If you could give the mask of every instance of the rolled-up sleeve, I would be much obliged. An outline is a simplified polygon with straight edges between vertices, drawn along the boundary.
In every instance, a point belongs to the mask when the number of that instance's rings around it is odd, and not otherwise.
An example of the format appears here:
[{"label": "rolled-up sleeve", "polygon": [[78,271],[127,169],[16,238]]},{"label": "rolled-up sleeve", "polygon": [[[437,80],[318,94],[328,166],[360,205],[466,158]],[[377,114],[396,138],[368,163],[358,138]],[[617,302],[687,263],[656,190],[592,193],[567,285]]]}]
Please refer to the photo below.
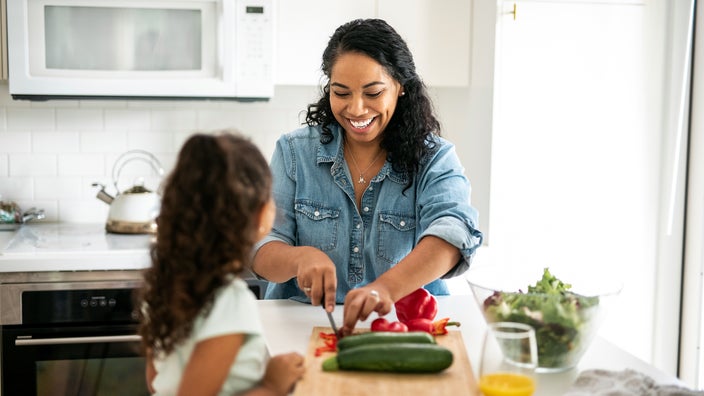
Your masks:
[{"label": "rolled-up sleeve", "polygon": [[435,153],[430,160],[421,167],[418,177],[417,201],[420,227],[418,235],[418,240],[426,236],[435,236],[458,248],[461,254],[461,259],[451,270],[442,277],[446,279],[460,275],[468,269],[477,248],[482,245],[483,235],[477,228],[477,221],[478,215],[476,209],[471,206],[471,186],[469,181],[463,174],[464,170],[457,156],[453,145],[446,141],[442,141],[446,144],[439,144]]}]

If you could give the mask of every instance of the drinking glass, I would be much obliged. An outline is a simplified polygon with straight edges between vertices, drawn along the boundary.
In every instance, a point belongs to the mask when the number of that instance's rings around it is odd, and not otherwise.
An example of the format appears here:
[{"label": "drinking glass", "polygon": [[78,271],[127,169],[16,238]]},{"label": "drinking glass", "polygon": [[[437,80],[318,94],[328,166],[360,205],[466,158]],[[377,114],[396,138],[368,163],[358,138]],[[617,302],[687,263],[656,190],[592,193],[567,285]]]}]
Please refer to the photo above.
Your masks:
[{"label": "drinking glass", "polygon": [[538,361],[536,336],[533,328],[527,324],[506,322],[489,323],[484,335],[479,374],[479,387],[484,396],[531,396],[535,391],[535,371]]}]

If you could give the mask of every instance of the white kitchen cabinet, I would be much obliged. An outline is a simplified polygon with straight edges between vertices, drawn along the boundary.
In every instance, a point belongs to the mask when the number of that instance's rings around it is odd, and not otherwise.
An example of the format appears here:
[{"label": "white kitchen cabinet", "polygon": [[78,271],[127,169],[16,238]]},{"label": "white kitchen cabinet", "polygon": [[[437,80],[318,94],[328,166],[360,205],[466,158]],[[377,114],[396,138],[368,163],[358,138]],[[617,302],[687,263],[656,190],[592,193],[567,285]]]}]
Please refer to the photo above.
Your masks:
[{"label": "white kitchen cabinet", "polygon": [[413,54],[418,72],[428,86],[460,87],[469,85],[470,71],[470,38],[471,2],[467,0],[445,0],[441,1],[419,0],[379,0],[377,17],[385,20],[398,31],[407,42]]},{"label": "white kitchen cabinet", "polygon": [[467,0],[445,0],[441,2],[425,0],[283,0],[277,3],[277,45],[275,79],[276,85],[318,85],[321,81],[320,65],[322,53],[331,35],[338,26],[353,19],[377,17],[388,21],[406,40],[413,54],[419,74],[428,86],[468,86],[470,73],[470,30],[471,2]]},{"label": "white kitchen cabinet", "polygon": [[322,54],[330,37],[336,28],[346,22],[358,18],[374,17],[376,0],[282,0],[277,2],[277,30],[275,84],[280,85],[319,85],[322,75],[320,69]]}]

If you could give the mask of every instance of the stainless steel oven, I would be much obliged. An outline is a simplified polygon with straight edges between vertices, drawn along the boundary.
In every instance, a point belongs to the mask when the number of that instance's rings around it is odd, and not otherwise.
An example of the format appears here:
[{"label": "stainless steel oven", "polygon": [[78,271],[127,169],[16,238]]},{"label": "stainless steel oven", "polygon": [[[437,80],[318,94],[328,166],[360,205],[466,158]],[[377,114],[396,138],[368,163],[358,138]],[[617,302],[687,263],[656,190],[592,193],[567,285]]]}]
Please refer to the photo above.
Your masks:
[{"label": "stainless steel oven", "polygon": [[[33,396],[56,395],[69,396],[148,395],[145,377],[145,361],[139,349],[140,339],[137,333],[138,322],[133,293],[142,285],[142,272],[135,270],[118,271],[75,271],[0,273],[0,333],[2,340],[0,352],[1,396]],[[266,283],[246,274],[245,278],[256,298],[262,298]]]},{"label": "stainless steel oven", "polygon": [[133,291],[141,285],[141,273],[137,271],[87,271],[81,272],[0,274],[0,318],[2,341],[2,379],[2,396],[25,395],[148,395],[145,379],[145,361],[140,351]]}]

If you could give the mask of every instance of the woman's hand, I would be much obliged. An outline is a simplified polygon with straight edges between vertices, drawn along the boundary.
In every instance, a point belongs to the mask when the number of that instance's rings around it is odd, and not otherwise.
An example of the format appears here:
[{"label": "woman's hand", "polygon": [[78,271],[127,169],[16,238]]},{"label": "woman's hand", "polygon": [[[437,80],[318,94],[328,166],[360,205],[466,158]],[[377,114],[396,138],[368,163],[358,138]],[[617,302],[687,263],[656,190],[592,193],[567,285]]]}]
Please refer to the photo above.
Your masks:
[{"label": "woman's hand", "polygon": [[[297,269],[296,277],[299,287],[311,300],[311,305],[320,305],[324,304],[326,310],[332,312],[336,303],[336,290],[337,282],[335,265],[325,253],[318,249],[311,247],[297,247],[295,260]],[[326,301],[322,302],[323,296],[324,296]]]},{"label": "woman's hand", "polygon": [[369,285],[349,291],[345,299],[342,331],[343,335],[348,335],[352,333],[357,322],[366,320],[372,312],[376,312],[381,316],[385,315],[390,312],[394,302],[391,297],[389,292],[383,287],[374,283],[369,284]]}]

